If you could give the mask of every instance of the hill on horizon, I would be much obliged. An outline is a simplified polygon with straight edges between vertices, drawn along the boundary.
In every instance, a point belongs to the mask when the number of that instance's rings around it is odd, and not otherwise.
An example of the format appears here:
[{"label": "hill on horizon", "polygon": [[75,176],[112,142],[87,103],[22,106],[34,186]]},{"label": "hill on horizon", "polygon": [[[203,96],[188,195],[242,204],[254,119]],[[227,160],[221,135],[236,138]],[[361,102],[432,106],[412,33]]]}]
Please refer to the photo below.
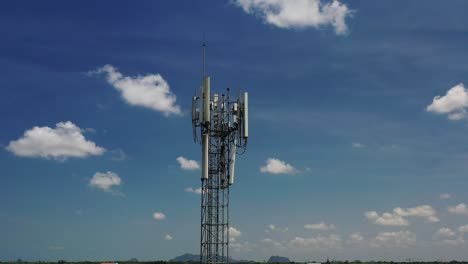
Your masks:
[{"label": "hill on horizon", "polygon": [[[185,253],[185,254],[178,256],[168,261],[173,262],[199,262],[200,260],[200,256],[199,254],[195,254]],[[229,262],[238,262],[240,261],[230,258],[229,257]],[[249,261],[241,261],[244,262],[251,262]]]},{"label": "hill on horizon", "polygon": [[280,256],[271,256],[268,260],[267,262],[270,263],[286,263],[291,262],[289,258]]}]

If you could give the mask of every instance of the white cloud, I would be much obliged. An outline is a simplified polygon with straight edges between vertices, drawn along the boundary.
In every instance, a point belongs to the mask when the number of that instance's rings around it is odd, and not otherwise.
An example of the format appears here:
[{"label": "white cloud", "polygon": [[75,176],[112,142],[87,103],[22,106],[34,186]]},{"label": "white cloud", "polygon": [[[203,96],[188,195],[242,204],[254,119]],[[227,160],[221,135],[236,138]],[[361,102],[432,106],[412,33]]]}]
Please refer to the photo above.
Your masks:
[{"label": "white cloud", "polygon": [[299,172],[294,167],[287,163],[278,159],[274,158],[268,158],[266,162],[266,165],[261,167],[260,170],[262,173],[281,174],[293,174]]},{"label": "white cloud", "polygon": [[380,217],[376,211],[370,211],[365,213],[366,218],[370,220],[373,220],[374,224],[382,225],[387,226],[405,226],[409,225],[409,222],[401,216],[389,213],[383,213]]},{"label": "white cloud", "polygon": [[455,214],[464,215],[468,215],[468,208],[466,204],[462,203],[459,204],[455,206],[452,206],[448,207],[448,212]]},{"label": "white cloud", "polygon": [[341,237],[335,234],[332,234],[328,236],[317,235],[319,236],[308,238],[296,237],[289,242],[289,246],[296,249],[321,250],[327,250],[331,248],[341,248],[342,244],[342,240]]},{"label": "white cloud", "polygon": [[436,212],[431,206],[427,205],[422,205],[417,207],[409,208],[402,208],[398,207],[393,210],[395,214],[402,216],[412,216],[426,218],[424,219],[428,222],[435,223],[433,222],[438,222],[441,220],[436,216]]},{"label": "white cloud", "polygon": [[327,224],[324,222],[319,222],[321,223],[312,224],[308,224],[304,225],[305,230],[306,229],[313,230],[317,230],[324,231],[331,230],[335,229],[335,226],[332,224]]},{"label": "white cloud", "polygon": [[176,159],[177,161],[180,165],[181,169],[186,170],[197,170],[201,168],[196,160],[190,160],[185,158],[181,156]]},{"label": "white cloud", "polygon": [[267,233],[275,231],[282,232],[287,232],[289,230],[288,227],[281,228],[276,226],[273,224],[269,224],[265,230],[266,234]]},{"label": "white cloud", "polygon": [[85,139],[81,129],[70,121],[57,123],[55,128],[46,127],[33,127],[32,129],[25,131],[23,137],[9,143],[6,149],[18,156],[29,157],[37,157],[51,159],[64,160],[70,157],[82,158],[91,155],[102,155],[106,149],[98,146],[93,142]]},{"label": "white cloud", "polygon": [[392,213],[386,212],[380,215],[375,211],[370,211],[365,213],[366,218],[373,221],[375,224],[389,226],[405,226],[409,225],[409,221],[404,217],[417,217],[424,218],[426,222],[433,223],[441,221],[436,215],[437,213],[431,206],[427,205],[416,206],[418,207],[406,208],[399,208],[401,207],[394,208]]},{"label": "white cloud", "polygon": [[361,143],[357,142],[353,142],[352,145],[353,148],[357,148],[358,149],[367,147],[367,146]]},{"label": "white cloud", "polygon": [[126,159],[127,157],[126,153],[121,149],[113,149],[115,150],[111,150],[110,153],[112,156],[111,155],[111,160],[116,161],[122,161]]},{"label": "white cloud", "polygon": [[240,237],[242,233],[237,229],[236,228],[231,226],[230,228],[229,226],[229,236],[232,237]]},{"label": "white cloud", "polygon": [[173,240],[173,237],[171,235],[167,234],[164,236],[164,239],[170,241],[168,240]]},{"label": "white cloud", "polygon": [[197,188],[195,189],[191,187],[187,187],[186,189],[185,187],[185,192],[197,194],[201,194],[202,190],[201,188]]},{"label": "white cloud", "polygon": [[466,118],[467,116],[466,108],[468,107],[468,91],[462,82],[447,91],[446,95],[442,96],[436,96],[433,100],[433,102],[425,108],[429,112],[433,112],[439,114],[448,114],[448,118],[452,120],[458,120]]},{"label": "white cloud", "polygon": [[456,236],[456,233],[449,228],[443,227],[445,228],[441,228],[433,235],[433,239],[437,241],[434,242],[439,245],[456,246],[465,244],[465,242],[462,236],[464,232],[463,233],[464,230],[468,231],[468,225],[464,226],[462,226],[457,229],[459,230],[460,234],[456,239],[451,238]]},{"label": "white cloud", "polygon": [[270,238],[264,238],[266,239],[262,239],[261,242],[267,244],[272,245],[278,248],[283,247],[283,245],[281,243]]},{"label": "white cloud", "polygon": [[460,226],[458,229],[459,232],[462,233],[468,233],[468,224],[466,225]]},{"label": "white cloud", "polygon": [[345,20],[352,12],[347,5],[342,3],[337,0],[322,2],[322,0],[241,0],[236,0],[237,5],[241,7],[246,13],[258,16],[266,23],[274,25],[280,28],[288,29],[293,28],[297,29],[310,27],[319,28],[323,26],[330,25],[334,27],[336,34],[345,34],[349,31]]},{"label": "white cloud", "polygon": [[445,239],[441,241],[439,241],[439,245],[440,244],[451,246],[455,246],[464,245],[465,243],[465,241],[462,236],[459,236],[455,239]]},{"label": "white cloud", "polygon": [[439,195],[440,199],[450,199],[451,198],[451,194],[449,193],[443,193]]},{"label": "white cloud", "polygon": [[156,212],[153,214],[153,218],[156,220],[162,220],[166,219],[166,215],[164,213],[160,212]]},{"label": "white cloud", "polygon": [[116,173],[108,171],[108,172],[103,173],[99,172],[96,172],[90,180],[89,183],[90,186],[101,189],[105,191],[113,191],[112,188],[113,186],[117,186],[121,185],[121,178]]},{"label": "white cloud", "polygon": [[288,239],[279,241],[271,238],[265,238],[259,241],[264,245],[266,250],[272,250],[282,252],[292,252],[297,251],[308,252],[312,250],[323,251],[327,251],[331,249],[341,249],[343,244],[343,240],[339,235],[335,234],[331,234],[326,236],[320,234],[312,237],[295,237],[292,239]]},{"label": "white cloud", "polygon": [[452,237],[455,236],[455,232],[453,232],[450,228],[444,227],[442,228],[441,228],[434,234],[434,238]]},{"label": "white cloud", "polygon": [[[466,110],[460,110],[462,111],[451,113],[449,114],[448,117],[450,120],[460,120],[466,118],[467,115]],[[463,242],[464,244],[464,241]]]},{"label": "white cloud", "polygon": [[410,246],[414,246],[416,243],[416,238],[415,234],[409,231],[400,231],[398,232],[380,232],[372,241],[370,245],[373,247],[391,247],[406,248]]},{"label": "white cloud", "polygon": [[254,247],[256,247],[256,244],[252,244],[247,241],[243,242],[232,242],[231,240],[230,247],[233,251],[237,253],[244,252],[251,252]]},{"label": "white cloud", "polygon": [[363,242],[364,241],[364,237],[358,232],[354,233],[352,233],[349,237],[349,239],[345,242],[348,244],[359,244]]},{"label": "white cloud", "polygon": [[176,104],[176,97],[170,90],[168,83],[158,74],[150,74],[143,76],[140,75],[136,76],[123,76],[113,65],[106,65],[95,71],[91,71],[90,74],[107,74],[107,82],[120,92],[122,97],[128,104],[138,106],[149,108],[163,113],[167,116],[173,114],[180,115],[181,111],[180,106]]}]

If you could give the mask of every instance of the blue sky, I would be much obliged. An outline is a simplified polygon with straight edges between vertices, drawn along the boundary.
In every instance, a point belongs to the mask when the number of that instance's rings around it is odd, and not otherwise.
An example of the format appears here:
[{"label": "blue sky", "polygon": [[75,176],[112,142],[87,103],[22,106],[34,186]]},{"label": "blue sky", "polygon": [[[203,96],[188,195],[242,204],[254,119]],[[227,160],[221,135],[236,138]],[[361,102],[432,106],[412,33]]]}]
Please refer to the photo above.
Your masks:
[{"label": "blue sky", "polygon": [[207,43],[207,73],[211,75],[213,91],[222,91],[226,88],[248,90],[250,99],[250,138],[247,152],[237,160],[236,183],[231,190],[231,225],[240,233],[231,244],[233,258],[263,260],[275,253],[298,261],[332,259],[393,260],[412,259],[435,260],[468,259],[468,179],[468,148],[466,144],[468,92],[463,84],[468,82],[468,22],[466,1],[302,1],[262,0],[214,1],[79,1],[9,1],[0,3],[0,121],[0,260],[38,260],[169,259],[181,253],[199,253],[199,199],[200,171],[189,160],[200,161],[200,146],[193,143],[189,112],[191,98],[201,83],[201,46],[204,35]]}]

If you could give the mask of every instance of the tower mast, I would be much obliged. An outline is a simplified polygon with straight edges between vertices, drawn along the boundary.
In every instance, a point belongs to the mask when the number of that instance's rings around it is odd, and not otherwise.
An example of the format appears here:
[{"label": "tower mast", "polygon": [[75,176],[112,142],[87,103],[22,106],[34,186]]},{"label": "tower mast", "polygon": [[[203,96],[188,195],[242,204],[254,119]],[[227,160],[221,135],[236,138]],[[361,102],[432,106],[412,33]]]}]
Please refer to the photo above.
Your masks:
[{"label": "tower mast", "polygon": [[[229,189],[234,182],[234,167],[237,149],[246,149],[248,134],[248,95],[245,91],[242,98],[231,100],[229,87],[224,94],[211,93],[210,80],[205,71],[206,61],[206,46],[203,42],[203,84],[200,95],[192,97],[192,123],[194,131],[194,141],[200,139],[202,148],[201,203],[200,263],[207,264],[218,264],[229,263]],[[196,130],[200,131],[200,138],[197,137]]]}]

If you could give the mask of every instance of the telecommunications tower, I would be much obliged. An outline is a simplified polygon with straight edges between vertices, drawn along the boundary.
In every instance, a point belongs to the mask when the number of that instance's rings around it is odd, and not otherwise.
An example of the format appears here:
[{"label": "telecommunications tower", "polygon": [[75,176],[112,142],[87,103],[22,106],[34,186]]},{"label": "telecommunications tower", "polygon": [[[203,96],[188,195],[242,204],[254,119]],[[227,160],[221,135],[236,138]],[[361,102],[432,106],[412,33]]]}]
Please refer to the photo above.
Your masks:
[{"label": "telecommunications tower", "polygon": [[192,97],[192,120],[193,132],[195,143],[199,140],[197,130],[199,132],[202,149],[201,200],[201,225],[200,260],[201,264],[220,264],[229,262],[229,189],[234,182],[234,169],[236,154],[243,154],[247,145],[248,133],[248,93],[238,94],[238,99],[230,98],[230,91],[228,87],[225,94],[210,93],[210,77],[205,74],[205,44],[203,44],[203,79],[202,86],[199,96]]}]

